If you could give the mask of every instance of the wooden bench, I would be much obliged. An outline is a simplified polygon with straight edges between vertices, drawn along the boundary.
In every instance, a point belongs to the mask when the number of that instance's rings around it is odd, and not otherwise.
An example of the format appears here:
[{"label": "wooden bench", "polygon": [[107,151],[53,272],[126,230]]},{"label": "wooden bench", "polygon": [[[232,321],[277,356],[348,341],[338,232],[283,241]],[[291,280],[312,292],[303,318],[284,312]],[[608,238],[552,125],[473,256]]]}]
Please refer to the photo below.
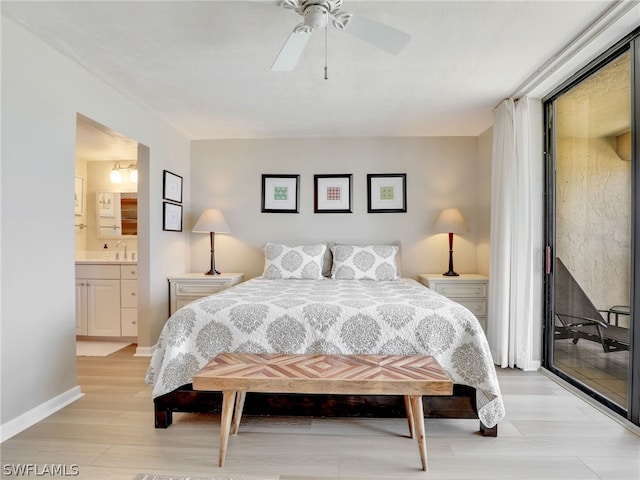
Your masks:
[{"label": "wooden bench", "polygon": [[219,454],[219,467],[224,465],[230,429],[233,435],[237,434],[241,418],[246,392],[371,395],[404,395],[410,438],[416,436],[423,470],[427,471],[427,460],[422,395],[451,395],[453,391],[453,382],[432,356],[354,355],[314,355],[225,353],[217,356],[193,377],[193,390],[223,391]]}]

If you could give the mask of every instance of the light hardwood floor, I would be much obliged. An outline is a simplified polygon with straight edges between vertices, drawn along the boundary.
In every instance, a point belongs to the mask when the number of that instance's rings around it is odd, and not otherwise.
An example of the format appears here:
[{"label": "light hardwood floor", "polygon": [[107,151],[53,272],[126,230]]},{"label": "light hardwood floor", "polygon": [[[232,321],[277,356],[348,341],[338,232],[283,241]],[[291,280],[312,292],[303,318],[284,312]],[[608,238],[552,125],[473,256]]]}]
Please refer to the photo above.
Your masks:
[{"label": "light hardwood floor", "polygon": [[636,480],[640,478],[640,437],[588,404],[541,373],[500,369],[499,376],[508,416],[499,424],[499,438],[483,438],[477,434],[478,420],[426,420],[429,471],[423,473],[414,440],[407,438],[407,419],[305,418],[244,417],[239,435],[230,439],[225,468],[218,468],[219,415],[175,414],[173,426],[166,430],[154,429],[149,386],[142,381],[149,359],[133,357],[134,345],[108,357],[78,357],[79,382],[85,397],[0,445],[4,479],[5,465],[33,463],[41,466],[55,464],[78,465],[79,475],[74,478],[93,479],[133,480],[138,472],[203,477],[231,478],[235,475],[250,479],[271,480],[362,479],[523,479]]}]

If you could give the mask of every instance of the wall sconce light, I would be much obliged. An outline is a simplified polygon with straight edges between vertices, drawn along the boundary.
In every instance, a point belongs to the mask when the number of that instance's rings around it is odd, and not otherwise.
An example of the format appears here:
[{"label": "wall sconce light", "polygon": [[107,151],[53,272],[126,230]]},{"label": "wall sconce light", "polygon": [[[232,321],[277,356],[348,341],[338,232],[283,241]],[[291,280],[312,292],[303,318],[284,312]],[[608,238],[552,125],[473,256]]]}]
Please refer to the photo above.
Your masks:
[{"label": "wall sconce light", "polygon": [[110,179],[112,183],[121,183],[122,179],[122,176],[119,170],[121,169],[119,162],[115,162],[114,166],[110,174]]},{"label": "wall sconce light", "polygon": [[122,175],[120,170],[127,170],[129,174],[129,181],[132,183],[138,183],[138,175],[137,164],[133,163],[130,164],[126,167],[121,167],[119,162],[115,162],[114,166],[110,174],[110,179],[112,183],[122,183]]},{"label": "wall sconce light", "polygon": [[442,211],[435,224],[434,227],[436,233],[448,233],[449,237],[449,267],[447,272],[442,275],[447,276],[459,276],[459,274],[454,271],[453,264],[453,237],[454,233],[464,233],[469,231],[466,221],[459,210],[454,208],[450,208]]},{"label": "wall sconce light", "polygon": [[210,270],[204,274],[208,275],[221,274],[215,267],[215,255],[214,251],[215,239],[215,233],[230,233],[230,229],[221,211],[217,209],[205,209],[193,228],[192,232],[197,233],[210,233]]}]

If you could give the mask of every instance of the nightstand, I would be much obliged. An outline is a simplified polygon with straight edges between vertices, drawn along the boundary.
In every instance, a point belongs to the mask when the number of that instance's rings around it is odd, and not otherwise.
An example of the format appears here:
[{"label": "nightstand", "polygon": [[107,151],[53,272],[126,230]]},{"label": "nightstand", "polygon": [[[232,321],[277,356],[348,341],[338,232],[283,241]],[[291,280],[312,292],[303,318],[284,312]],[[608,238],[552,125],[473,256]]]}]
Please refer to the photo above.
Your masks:
[{"label": "nightstand", "polygon": [[477,274],[461,274],[457,277],[451,276],[445,276],[441,274],[419,274],[419,281],[429,288],[468,308],[476,317],[486,332],[487,301],[488,283],[488,276]]},{"label": "nightstand", "polygon": [[170,315],[183,306],[197,299],[217,293],[243,281],[244,273],[224,273],[216,275],[207,275],[203,273],[188,273],[168,277],[169,287],[169,311]]}]

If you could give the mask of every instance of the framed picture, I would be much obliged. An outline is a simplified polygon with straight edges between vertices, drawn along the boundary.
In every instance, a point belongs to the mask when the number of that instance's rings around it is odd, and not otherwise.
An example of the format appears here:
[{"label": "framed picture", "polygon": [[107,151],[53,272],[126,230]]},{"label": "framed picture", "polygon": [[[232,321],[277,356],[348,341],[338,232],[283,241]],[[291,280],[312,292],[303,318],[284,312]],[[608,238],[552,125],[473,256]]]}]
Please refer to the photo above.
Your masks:
[{"label": "framed picture", "polygon": [[163,199],[178,203],[182,203],[182,190],[183,178],[164,169],[163,174]]},{"label": "framed picture", "polygon": [[299,187],[299,175],[268,175],[262,174],[262,212],[283,213],[298,213]]},{"label": "framed picture", "polygon": [[367,174],[368,186],[368,213],[388,213],[407,212],[406,178],[406,174]]},{"label": "framed picture", "polygon": [[175,231],[182,232],[182,210],[184,206],[168,202],[163,202],[163,230],[168,231]]},{"label": "framed picture", "polygon": [[352,174],[342,174],[340,175],[314,175],[314,213],[352,213],[351,206],[351,196]]},{"label": "framed picture", "polygon": [[75,208],[74,211],[76,216],[83,215],[84,211],[84,178],[77,176],[75,177],[74,194],[74,204]]},{"label": "framed picture", "polygon": [[115,217],[115,198],[114,193],[110,192],[99,192],[97,196],[98,200],[98,209],[100,217]]}]

